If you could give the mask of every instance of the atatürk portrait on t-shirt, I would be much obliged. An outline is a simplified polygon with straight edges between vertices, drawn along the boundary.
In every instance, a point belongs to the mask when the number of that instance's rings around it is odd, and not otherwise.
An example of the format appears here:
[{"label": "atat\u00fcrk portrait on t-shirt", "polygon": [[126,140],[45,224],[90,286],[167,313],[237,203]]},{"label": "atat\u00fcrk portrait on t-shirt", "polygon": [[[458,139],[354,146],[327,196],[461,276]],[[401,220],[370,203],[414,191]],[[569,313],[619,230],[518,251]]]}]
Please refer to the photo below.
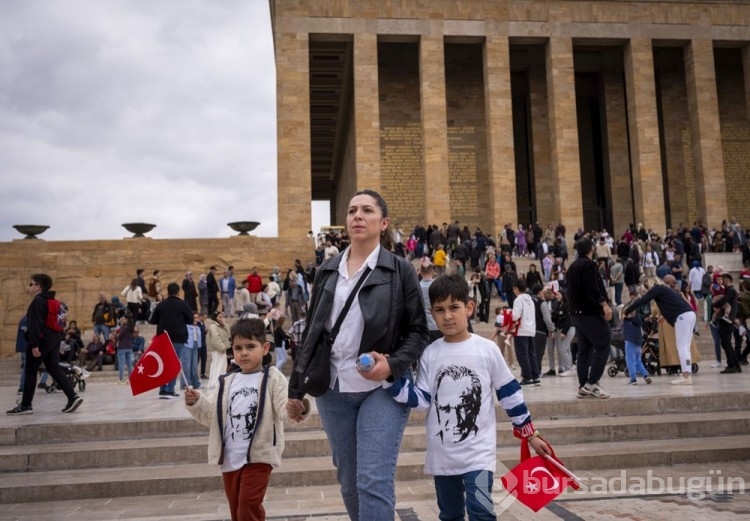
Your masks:
[{"label": "atat\u00fcrk portrait on t-shirt", "polygon": [[472,433],[477,434],[478,428],[476,424],[481,405],[482,388],[480,380],[475,372],[465,367],[459,366],[449,366],[440,371],[436,378],[436,392],[434,398],[435,409],[440,430],[438,434],[443,444],[447,442],[458,443],[462,442]]}]

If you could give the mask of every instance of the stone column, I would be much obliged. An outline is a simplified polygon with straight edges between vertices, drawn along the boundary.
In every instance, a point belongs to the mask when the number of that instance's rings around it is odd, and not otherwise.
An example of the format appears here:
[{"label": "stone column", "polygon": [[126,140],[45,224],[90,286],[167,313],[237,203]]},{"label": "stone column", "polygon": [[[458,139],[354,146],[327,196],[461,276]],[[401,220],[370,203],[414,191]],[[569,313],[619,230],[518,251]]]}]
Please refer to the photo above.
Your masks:
[{"label": "stone column", "polygon": [[450,195],[448,161],[447,115],[444,60],[444,43],[442,35],[423,35],[420,42],[419,64],[420,70],[421,118],[422,119],[425,190],[425,224],[435,224],[439,225],[443,222],[450,222]]},{"label": "stone column", "polygon": [[353,42],[354,124],[355,139],[356,183],[357,191],[367,188],[380,191],[381,187],[380,169],[379,102],[378,73],[377,34],[355,33]]},{"label": "stone column", "polygon": [[530,121],[533,149],[534,202],[536,209],[536,219],[545,230],[549,223],[556,224],[558,217],[558,211],[555,205],[556,186],[553,180],[550,161],[550,147],[549,108],[547,90],[544,55],[540,54],[539,59],[534,58],[529,65],[528,77],[529,85],[529,99],[531,119]]},{"label": "stone column", "polygon": [[572,39],[567,37],[551,37],[546,47],[546,63],[548,95],[551,167],[555,212],[567,229],[573,231],[583,225],[583,216],[578,132],[577,123],[575,81]]},{"label": "stone column", "polygon": [[717,95],[713,45],[711,40],[692,40],[685,49],[685,71],[689,114],[692,139],[692,145],[698,218],[703,220],[704,224],[709,227],[720,226],[721,221],[727,218],[727,198],[721,138],[721,131]]},{"label": "stone column", "polygon": [[484,231],[496,234],[502,230],[504,224],[510,222],[515,223],[517,219],[516,178],[514,151],[510,64],[509,42],[507,37],[486,39],[484,50],[484,79],[489,188],[490,192],[489,227]]},{"label": "stone column", "polygon": [[651,41],[646,39],[632,39],[625,48],[624,57],[630,145],[630,162],[631,166],[635,220],[660,234],[666,229],[666,223],[657,110],[653,55]]},{"label": "stone column", "polygon": [[607,147],[606,154],[609,177],[609,186],[610,190],[609,199],[612,209],[613,229],[608,231],[618,239],[632,220],[634,215],[628,142],[628,135],[626,109],[626,95],[622,79],[622,63],[615,65],[607,65],[604,69],[604,97],[606,109],[606,125]]},{"label": "stone column", "polygon": [[309,50],[309,38],[307,33],[277,33],[275,37],[276,55],[277,99],[277,167],[278,234],[280,238],[305,237],[311,228],[311,177]]}]

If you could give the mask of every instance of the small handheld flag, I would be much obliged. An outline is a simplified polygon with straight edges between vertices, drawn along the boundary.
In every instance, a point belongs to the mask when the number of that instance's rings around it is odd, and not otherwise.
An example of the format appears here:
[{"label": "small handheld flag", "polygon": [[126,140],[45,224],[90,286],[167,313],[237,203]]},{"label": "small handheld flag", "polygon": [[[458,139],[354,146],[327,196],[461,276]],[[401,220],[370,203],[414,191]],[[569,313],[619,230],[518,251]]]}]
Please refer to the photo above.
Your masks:
[{"label": "small handheld flag", "polygon": [[154,337],[151,343],[135,366],[130,377],[130,384],[133,397],[166,384],[175,378],[182,369],[174,347],[168,334],[164,332]]}]

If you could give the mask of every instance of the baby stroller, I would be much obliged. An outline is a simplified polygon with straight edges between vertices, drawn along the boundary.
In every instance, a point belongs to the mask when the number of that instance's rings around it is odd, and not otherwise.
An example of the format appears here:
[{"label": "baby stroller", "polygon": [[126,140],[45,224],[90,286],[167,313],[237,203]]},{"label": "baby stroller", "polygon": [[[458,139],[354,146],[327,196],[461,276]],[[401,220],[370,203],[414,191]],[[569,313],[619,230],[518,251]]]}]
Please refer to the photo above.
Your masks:
[{"label": "baby stroller", "polygon": [[[65,362],[60,362],[60,367],[75,391],[76,387],[80,392],[84,392],[86,388],[86,384],[85,380],[90,374],[79,367]],[[56,392],[59,388],[54,380],[46,389],[47,394]]]},{"label": "baby stroller", "polygon": [[[652,374],[656,374],[661,375],[661,369],[665,370],[668,375],[676,375],[681,372],[681,368],[678,355],[674,343],[671,345],[661,346],[659,338],[659,327],[657,319],[651,319],[647,325],[648,333],[644,338],[644,343],[642,352],[642,356],[644,364]],[[696,360],[700,360],[699,354],[695,352],[695,347],[691,345],[691,359]],[[698,363],[692,362],[691,367],[693,373],[697,373],[699,369]]]},{"label": "baby stroller", "polygon": [[641,351],[641,357],[643,364],[651,375],[661,375],[660,354],[658,334],[658,321],[654,318],[645,320],[643,324],[644,332],[644,336]]}]

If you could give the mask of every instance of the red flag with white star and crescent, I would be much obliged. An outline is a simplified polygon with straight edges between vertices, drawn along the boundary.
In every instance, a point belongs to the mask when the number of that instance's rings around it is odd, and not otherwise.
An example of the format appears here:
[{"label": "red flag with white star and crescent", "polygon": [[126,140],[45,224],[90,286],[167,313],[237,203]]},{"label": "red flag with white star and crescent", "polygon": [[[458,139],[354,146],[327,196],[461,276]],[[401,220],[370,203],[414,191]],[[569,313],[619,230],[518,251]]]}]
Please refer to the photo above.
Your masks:
[{"label": "red flag with white star and crescent", "polygon": [[174,347],[168,334],[164,332],[154,337],[151,343],[135,366],[130,377],[130,384],[133,397],[134,396],[162,386],[174,379],[180,372],[181,366]]},{"label": "red flag with white star and crescent", "polygon": [[529,457],[528,441],[524,439],[522,443],[522,450],[521,463],[515,467],[501,478],[504,488],[517,499],[536,512],[545,506],[563,492],[569,486],[577,490],[580,486],[580,480],[563,466],[562,462],[553,455],[545,457],[538,456]]}]

